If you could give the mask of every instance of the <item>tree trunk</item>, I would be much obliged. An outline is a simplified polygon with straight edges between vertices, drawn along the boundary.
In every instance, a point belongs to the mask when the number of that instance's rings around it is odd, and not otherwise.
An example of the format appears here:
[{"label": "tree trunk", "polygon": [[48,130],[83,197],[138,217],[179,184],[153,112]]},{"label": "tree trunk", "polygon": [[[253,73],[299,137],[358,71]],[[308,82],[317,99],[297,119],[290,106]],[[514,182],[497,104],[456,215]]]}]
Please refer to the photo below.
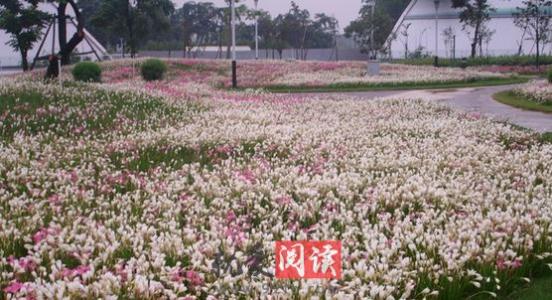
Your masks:
[{"label": "tree trunk", "polygon": [[519,57],[522,53],[523,49],[523,45],[526,33],[527,33],[527,27],[529,26],[525,26],[524,29],[519,45],[518,51],[518,55]]},{"label": "tree trunk", "polygon": [[[59,49],[64,49],[67,45],[67,23],[66,12],[67,4],[60,1],[57,12],[58,14],[57,19],[58,17],[58,35]],[[70,64],[70,53],[67,53],[62,57],[61,62],[62,65],[66,65]]]},{"label": "tree trunk", "polygon": [[479,40],[479,33],[481,24],[478,22],[475,27],[474,31],[474,35],[473,40],[471,46],[471,58],[474,58],[476,55],[478,42]]},{"label": "tree trunk", "polygon": [[231,57],[232,36],[232,29],[231,14],[229,14],[228,19],[228,28],[227,32],[228,36],[227,43],[227,50],[226,59],[230,59]]},{"label": "tree trunk", "polygon": [[126,13],[126,21],[129,37],[129,42],[130,52],[131,58],[134,58],[136,53],[136,43],[134,30],[134,26],[132,12],[130,7],[130,3],[128,3]]},{"label": "tree trunk", "polygon": [[22,65],[23,72],[24,71],[28,71],[29,68],[27,56],[27,50],[20,50]]},{"label": "tree trunk", "polygon": [[536,37],[535,35],[536,43],[536,64],[537,72],[540,71],[540,40],[541,38],[539,30],[540,22],[539,23],[540,17],[539,12],[537,7],[537,13],[536,28],[535,26],[536,32]]}]

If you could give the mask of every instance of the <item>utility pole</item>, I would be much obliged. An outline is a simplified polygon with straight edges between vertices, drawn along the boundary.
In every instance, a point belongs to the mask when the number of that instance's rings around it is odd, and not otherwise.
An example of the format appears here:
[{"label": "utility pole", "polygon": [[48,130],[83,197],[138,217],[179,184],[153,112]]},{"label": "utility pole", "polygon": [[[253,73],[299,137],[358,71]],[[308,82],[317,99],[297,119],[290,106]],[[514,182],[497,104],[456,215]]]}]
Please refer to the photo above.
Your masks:
[{"label": "utility pole", "polygon": [[259,0],[254,0],[255,8],[255,59],[258,60],[259,58],[259,45],[258,41],[259,41],[258,22],[258,4]]},{"label": "utility pole", "polygon": [[376,0],[368,0],[364,2],[366,3],[366,5],[370,7],[370,22],[371,20],[370,29],[370,44],[369,59],[371,60],[375,60],[376,58],[375,52],[374,33],[374,29],[375,25],[374,18],[376,2]]},{"label": "utility pole", "polygon": [[439,52],[438,54],[439,49],[438,32],[439,28],[438,19],[438,15],[440,3],[440,0],[434,0],[435,12],[435,51],[434,66],[437,67],[439,66]]},{"label": "utility pole", "polygon": [[235,12],[235,0],[231,0],[231,19],[232,51],[232,86],[234,89],[237,88],[237,71],[236,52],[236,38],[235,17],[236,19]]},{"label": "utility pole", "polygon": [[374,18],[376,1],[371,1],[368,3],[372,4],[371,7],[371,17],[372,23],[370,35],[370,39],[371,43],[370,47],[372,52],[372,59],[376,59],[374,38],[374,24],[375,26]]}]

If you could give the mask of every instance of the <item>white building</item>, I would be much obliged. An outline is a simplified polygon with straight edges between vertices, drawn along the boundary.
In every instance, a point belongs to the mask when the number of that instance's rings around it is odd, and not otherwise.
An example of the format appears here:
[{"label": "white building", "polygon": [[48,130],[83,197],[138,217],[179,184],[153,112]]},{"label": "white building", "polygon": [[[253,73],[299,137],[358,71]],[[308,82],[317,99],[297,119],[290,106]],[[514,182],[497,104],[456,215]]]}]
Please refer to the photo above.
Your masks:
[{"label": "white building", "polygon": [[[451,0],[439,0],[437,14],[435,7],[435,0],[412,0],[395,25],[388,41],[391,49],[391,55],[395,58],[401,58],[405,56],[406,48],[410,54],[418,49],[425,53],[435,57],[436,27],[437,29],[438,53],[439,57],[454,57],[458,58],[470,56],[473,33],[473,29],[468,27],[464,30],[459,18],[460,10],[452,8]],[[512,55],[518,53],[521,44],[522,54],[531,54],[535,52],[535,41],[531,38],[529,33],[524,34],[524,30],[514,25],[514,14],[522,4],[523,0],[490,0],[490,4],[495,9],[490,14],[491,20],[486,23],[486,30],[489,34],[487,38],[483,38],[477,47],[477,54],[494,56],[499,55]],[[544,47],[545,54],[552,53],[552,42]],[[435,21],[437,15],[437,28]]]},{"label": "white building", "polygon": [[[9,46],[7,44],[10,38],[9,34],[2,30],[0,30],[0,67],[13,67],[21,65],[21,57],[19,53]],[[77,47],[73,53],[86,53],[82,56],[92,60],[97,60],[95,52],[96,52],[100,58],[108,56],[106,49],[88,32],[85,29],[86,37]],[[57,23],[54,31],[52,27],[49,31],[47,26],[43,30],[43,34],[44,44],[38,56],[45,56],[59,51]],[[39,4],[40,9],[54,15],[57,13],[57,9],[55,5],[50,3]],[[40,39],[29,52],[28,57],[29,64],[31,64],[39,49],[41,42]],[[68,42],[76,31],[76,26],[71,21],[67,21],[67,38]],[[74,16],[74,13],[70,7],[67,8],[67,16]]]}]

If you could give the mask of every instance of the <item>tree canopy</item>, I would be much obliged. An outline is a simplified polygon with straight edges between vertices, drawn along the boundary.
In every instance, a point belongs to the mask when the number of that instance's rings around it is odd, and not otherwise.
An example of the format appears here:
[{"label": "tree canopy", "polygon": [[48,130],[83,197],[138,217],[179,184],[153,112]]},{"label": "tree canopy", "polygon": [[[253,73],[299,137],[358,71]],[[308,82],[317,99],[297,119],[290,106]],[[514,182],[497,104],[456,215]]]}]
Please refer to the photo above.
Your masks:
[{"label": "tree canopy", "polygon": [[39,0],[29,0],[25,1],[17,0],[2,0],[0,3],[0,29],[4,30],[8,33],[10,38],[7,44],[21,54],[22,66],[23,70],[28,70],[29,66],[27,55],[29,51],[40,38],[42,29],[45,27],[47,22],[52,16],[42,11],[37,8]]}]

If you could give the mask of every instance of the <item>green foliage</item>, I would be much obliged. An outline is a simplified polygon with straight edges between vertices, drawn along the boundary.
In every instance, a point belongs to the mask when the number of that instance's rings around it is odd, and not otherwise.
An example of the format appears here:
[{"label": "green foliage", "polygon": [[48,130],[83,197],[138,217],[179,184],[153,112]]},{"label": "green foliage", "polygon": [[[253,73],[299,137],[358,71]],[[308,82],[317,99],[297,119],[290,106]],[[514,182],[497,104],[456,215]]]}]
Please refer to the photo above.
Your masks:
[{"label": "green foliage", "polygon": [[73,76],[76,81],[89,82],[101,82],[101,74],[102,72],[100,67],[98,64],[91,62],[80,62],[73,68],[72,73]]},{"label": "green foliage", "polygon": [[363,52],[369,52],[371,45],[371,28],[375,28],[374,35],[374,50],[382,48],[392,30],[393,26],[400,16],[410,1],[408,0],[376,0],[376,7],[373,18],[370,6],[366,4],[361,8],[359,17],[350,23],[350,25],[345,28],[345,33],[347,37],[353,37],[358,44],[360,45]]},{"label": "green foliage", "polygon": [[141,66],[141,73],[144,80],[149,81],[162,80],[167,70],[167,65],[162,61],[158,59],[147,59]]},{"label": "green foliage", "polygon": [[547,133],[542,133],[540,137],[540,141],[543,143],[550,144],[552,144],[552,132],[545,132]]},{"label": "green foliage", "polygon": [[[183,114],[186,110],[168,105],[161,99],[133,94],[101,90],[77,83],[76,86],[67,86],[61,91],[44,90],[44,87],[29,88],[23,89],[17,88],[3,90],[0,94],[0,115],[6,114],[5,118],[0,122],[0,141],[11,141],[17,133],[36,134],[51,134],[63,136],[75,135],[75,130],[84,130],[81,134],[100,133],[116,130],[127,130],[123,128],[118,129],[118,118],[123,117],[134,124],[134,128],[156,127],[160,122],[173,122]],[[87,107],[95,111],[86,115],[78,113]],[[63,108],[62,111],[50,111],[50,107]],[[196,108],[190,105],[191,110]]]},{"label": "green foliage", "polygon": [[39,39],[41,35],[41,31],[50,17],[50,15],[41,11],[37,7],[39,0],[2,0],[0,3],[0,29],[6,32],[10,38],[7,43],[10,46],[17,52],[21,54],[22,64],[23,70],[27,70],[28,66],[27,53]]},{"label": "green foliage", "polygon": [[471,55],[473,59],[476,55],[478,42],[482,39],[489,38],[492,33],[486,26],[486,24],[490,19],[490,13],[495,10],[490,4],[488,0],[475,0],[471,1],[461,0],[452,0],[452,7],[461,10],[459,16],[464,28],[470,28],[472,32]]},{"label": "green foliage", "polygon": [[[126,46],[133,57],[138,50],[138,47],[142,45],[141,42],[146,40],[154,34],[159,36],[169,32],[170,24],[168,16],[174,12],[174,4],[169,0],[136,0],[136,5],[130,5],[129,0],[101,0],[99,7],[89,19],[94,28],[101,32],[100,36],[107,36],[111,37],[111,42],[116,43],[121,36],[124,38]],[[89,9],[94,9],[93,5],[87,3],[86,7]]]},{"label": "green foliage", "polygon": [[517,27],[526,32],[536,43],[536,51],[537,57],[540,56],[541,49],[540,45],[544,42],[545,43],[549,34],[548,32],[552,16],[547,12],[552,11],[552,0],[525,0],[521,2],[522,6],[517,8],[517,11],[514,15],[515,19],[514,22]]},{"label": "green foliage", "polygon": [[[464,63],[468,66],[485,66],[489,65],[508,66],[531,66],[536,64],[536,56],[521,56],[513,55],[511,56],[497,56],[489,57],[491,56],[468,58],[464,62],[460,59],[452,59],[440,58],[439,61],[440,66],[449,67],[460,67]],[[395,60],[392,62],[414,65],[433,65],[433,58],[429,57],[424,59],[405,59]],[[540,63],[544,65],[548,64],[552,64],[552,56],[540,56]]]},{"label": "green foliage", "polygon": [[548,72],[548,81],[551,85],[552,83],[552,68],[550,68]]}]

